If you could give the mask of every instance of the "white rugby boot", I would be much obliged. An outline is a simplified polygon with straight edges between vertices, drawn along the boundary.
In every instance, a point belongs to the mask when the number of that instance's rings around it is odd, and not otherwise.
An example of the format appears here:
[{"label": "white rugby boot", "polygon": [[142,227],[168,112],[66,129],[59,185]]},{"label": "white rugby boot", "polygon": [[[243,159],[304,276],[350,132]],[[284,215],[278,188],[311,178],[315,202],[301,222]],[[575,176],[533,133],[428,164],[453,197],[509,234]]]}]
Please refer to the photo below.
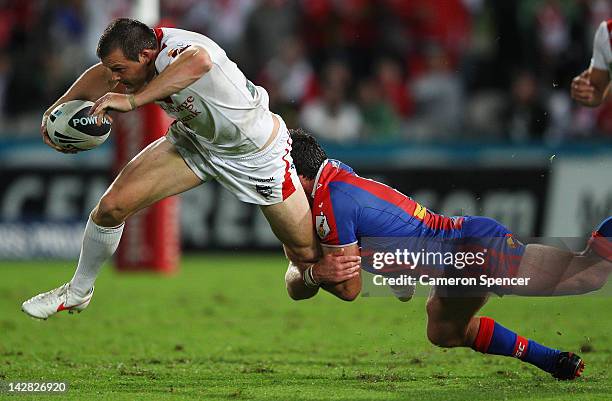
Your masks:
[{"label": "white rugby boot", "polygon": [[66,310],[70,313],[78,312],[79,313],[86,308],[89,304],[93,295],[94,287],[83,297],[76,295],[70,288],[70,283],[67,283],[55,289],[35,296],[22,303],[21,310],[30,316],[39,319],[45,319],[61,311]]}]

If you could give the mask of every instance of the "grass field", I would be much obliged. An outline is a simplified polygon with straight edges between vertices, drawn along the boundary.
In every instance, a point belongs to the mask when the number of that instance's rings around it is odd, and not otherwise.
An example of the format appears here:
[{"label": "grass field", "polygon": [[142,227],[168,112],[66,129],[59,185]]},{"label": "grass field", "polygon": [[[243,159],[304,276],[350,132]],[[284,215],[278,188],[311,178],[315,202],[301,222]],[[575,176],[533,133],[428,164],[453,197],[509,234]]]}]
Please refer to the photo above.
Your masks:
[{"label": "grass field", "polygon": [[[392,298],[360,298],[349,304],[323,294],[309,301],[293,302],[286,296],[283,279],[286,264],[280,256],[248,255],[203,255],[184,257],[179,275],[168,277],[144,274],[117,274],[107,267],[98,282],[92,305],[81,315],[62,314],[44,322],[28,318],[18,308],[27,297],[61,284],[71,277],[74,268],[67,263],[45,262],[36,263],[0,262],[0,381],[68,381],[70,386],[68,393],[51,399],[95,400],[221,399],[238,400],[498,400],[612,400],[611,366],[612,362],[612,298],[601,296],[547,299],[506,297],[493,299],[482,312],[524,335],[551,346],[576,351],[582,347],[587,366],[584,377],[575,382],[559,382],[535,368],[509,358],[485,356],[466,349],[441,350],[428,343],[425,334],[424,298],[418,297],[405,305]],[[5,399],[41,399],[33,396],[0,394]]]}]

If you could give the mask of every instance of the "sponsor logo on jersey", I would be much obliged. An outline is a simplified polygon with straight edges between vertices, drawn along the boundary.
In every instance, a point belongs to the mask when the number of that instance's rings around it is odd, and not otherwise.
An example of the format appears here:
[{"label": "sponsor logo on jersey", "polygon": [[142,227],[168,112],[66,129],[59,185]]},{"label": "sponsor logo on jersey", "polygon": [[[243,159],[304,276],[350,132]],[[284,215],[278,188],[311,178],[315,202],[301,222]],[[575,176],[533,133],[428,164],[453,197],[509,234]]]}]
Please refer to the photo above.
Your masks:
[{"label": "sponsor logo on jersey", "polygon": [[427,210],[423,206],[418,203],[415,202],[415,208],[413,214],[413,216],[421,220],[423,220],[425,217]]},{"label": "sponsor logo on jersey", "polygon": [[328,223],[327,218],[322,212],[320,215],[315,216],[315,221],[316,229],[318,236],[322,239],[323,239],[329,234],[331,230]]},{"label": "sponsor logo on jersey", "polygon": [[[201,111],[197,110],[194,104],[195,100],[195,97],[190,95],[179,105],[175,105],[172,103],[163,102],[165,103],[158,103],[161,108],[165,111],[169,113],[174,113],[177,119],[184,123],[189,121],[201,114]],[[183,113],[183,115],[179,115],[179,113]],[[172,101],[172,98],[169,99]]]},{"label": "sponsor logo on jersey", "polygon": [[513,249],[517,248],[518,245],[515,242],[512,236],[512,234],[507,234],[506,237],[506,241],[508,246]]},{"label": "sponsor logo on jersey", "polygon": [[177,48],[172,49],[168,51],[168,55],[173,58],[177,57],[180,54],[190,47],[190,45],[183,45],[179,43],[177,46]]}]

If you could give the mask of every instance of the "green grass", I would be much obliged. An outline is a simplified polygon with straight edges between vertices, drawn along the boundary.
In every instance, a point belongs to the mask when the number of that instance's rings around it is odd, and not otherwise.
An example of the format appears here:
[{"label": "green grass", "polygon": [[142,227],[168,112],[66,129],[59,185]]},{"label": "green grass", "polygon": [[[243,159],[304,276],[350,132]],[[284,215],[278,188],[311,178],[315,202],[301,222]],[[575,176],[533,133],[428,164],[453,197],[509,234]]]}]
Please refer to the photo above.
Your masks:
[{"label": "green grass", "polygon": [[[18,309],[22,300],[63,283],[73,275],[70,264],[52,262],[0,263],[0,381],[67,381],[71,385],[67,394],[52,399],[94,400],[220,399],[241,400],[494,400],[612,400],[610,369],[612,362],[611,297],[546,298],[493,298],[482,312],[506,326],[550,346],[574,351],[587,344],[585,377],[575,382],[558,382],[536,368],[514,359],[482,355],[467,349],[442,350],[429,344],[425,335],[425,298],[419,297],[404,305],[392,298],[360,298],[352,303],[342,302],[324,293],[309,301],[293,302],[286,296],[283,279],[286,265],[281,257],[258,255],[203,255],[184,258],[180,274],[170,277],[145,274],[117,274],[107,267],[97,283],[95,298],[87,311],[79,315],[61,314],[44,322],[28,318]],[[35,399],[29,396],[4,397],[8,399]]]}]

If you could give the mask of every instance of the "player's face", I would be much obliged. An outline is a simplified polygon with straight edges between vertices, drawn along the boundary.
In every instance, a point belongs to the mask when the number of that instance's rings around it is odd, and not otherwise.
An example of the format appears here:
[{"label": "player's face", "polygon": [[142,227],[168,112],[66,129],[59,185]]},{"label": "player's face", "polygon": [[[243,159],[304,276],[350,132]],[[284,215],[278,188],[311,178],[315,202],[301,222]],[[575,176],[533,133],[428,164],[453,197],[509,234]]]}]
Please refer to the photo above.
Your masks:
[{"label": "player's face", "polygon": [[139,55],[139,61],[134,61],[126,58],[120,49],[116,49],[106,57],[102,59],[102,64],[108,68],[112,74],[112,80],[124,85],[128,93],[133,93],[139,91],[152,77],[154,73],[154,68],[151,56],[147,50]]}]

